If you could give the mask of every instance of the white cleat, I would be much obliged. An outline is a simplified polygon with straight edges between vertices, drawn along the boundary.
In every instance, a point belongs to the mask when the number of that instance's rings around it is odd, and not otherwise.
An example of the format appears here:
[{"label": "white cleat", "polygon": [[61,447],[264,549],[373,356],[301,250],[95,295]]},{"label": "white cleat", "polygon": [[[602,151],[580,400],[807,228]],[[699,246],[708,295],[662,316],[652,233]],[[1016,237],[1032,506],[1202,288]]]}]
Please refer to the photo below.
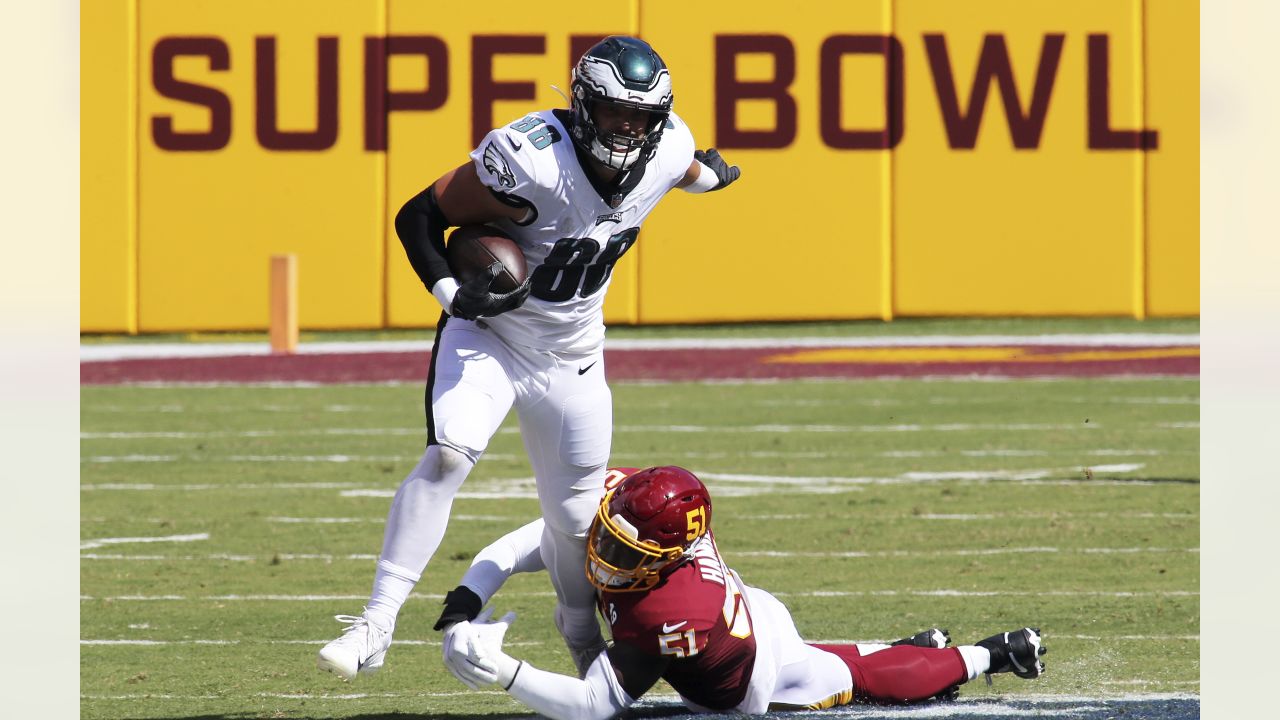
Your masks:
[{"label": "white cleat", "polygon": [[362,616],[336,615],[335,619],[348,625],[341,636],[325,645],[317,655],[317,668],[336,674],[347,681],[353,680],[358,674],[372,674],[382,667],[388,649],[392,641],[392,630],[382,628]]}]

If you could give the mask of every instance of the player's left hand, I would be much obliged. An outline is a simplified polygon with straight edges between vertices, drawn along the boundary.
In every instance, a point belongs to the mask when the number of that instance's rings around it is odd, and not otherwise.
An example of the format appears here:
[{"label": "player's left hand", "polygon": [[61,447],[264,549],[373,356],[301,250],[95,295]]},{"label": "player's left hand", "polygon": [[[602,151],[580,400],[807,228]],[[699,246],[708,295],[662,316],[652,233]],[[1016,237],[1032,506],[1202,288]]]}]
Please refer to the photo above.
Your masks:
[{"label": "player's left hand", "polygon": [[738,166],[730,166],[721,156],[716,148],[711,148],[705,151],[695,150],[694,159],[711,169],[715,174],[719,182],[712,190],[722,189],[740,178],[741,172]]},{"label": "player's left hand", "polygon": [[491,607],[480,613],[475,620],[456,623],[445,631],[443,650],[443,659],[446,666],[459,681],[473,689],[499,682],[508,665],[518,664],[502,652],[502,644],[507,630],[516,617],[515,612],[509,612],[496,622],[491,620],[493,612]]}]

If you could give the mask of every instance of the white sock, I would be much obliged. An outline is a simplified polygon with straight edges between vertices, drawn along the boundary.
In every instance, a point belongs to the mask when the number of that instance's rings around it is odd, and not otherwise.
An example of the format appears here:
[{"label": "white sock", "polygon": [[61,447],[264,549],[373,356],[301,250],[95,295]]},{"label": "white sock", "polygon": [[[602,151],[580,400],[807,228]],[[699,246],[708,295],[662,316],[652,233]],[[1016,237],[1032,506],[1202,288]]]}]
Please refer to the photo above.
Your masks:
[{"label": "white sock", "polygon": [[855,643],[855,646],[862,657],[891,647],[891,646],[887,644]]},{"label": "white sock", "polygon": [[434,445],[428,447],[418,465],[402,482],[390,507],[380,559],[366,613],[379,624],[392,629],[399,611],[444,537],[454,496],[474,464],[468,457],[450,448]]},{"label": "white sock", "polygon": [[421,577],[418,573],[385,560],[380,559],[377,564],[370,600],[365,611],[365,616],[375,624],[389,630],[394,627],[398,612]]},{"label": "white sock", "polygon": [[990,652],[985,648],[978,646],[957,646],[965,665],[969,680],[973,680],[990,668]]}]

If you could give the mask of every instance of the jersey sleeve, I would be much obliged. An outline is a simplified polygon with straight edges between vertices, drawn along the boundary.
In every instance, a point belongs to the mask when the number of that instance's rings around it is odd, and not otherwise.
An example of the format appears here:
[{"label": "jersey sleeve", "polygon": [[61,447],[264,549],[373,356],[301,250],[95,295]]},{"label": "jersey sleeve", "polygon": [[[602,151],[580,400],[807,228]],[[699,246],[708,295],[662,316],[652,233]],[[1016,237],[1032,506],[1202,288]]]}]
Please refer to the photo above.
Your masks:
[{"label": "jersey sleeve", "polygon": [[678,115],[672,112],[668,120],[669,126],[664,131],[661,142],[665,159],[664,166],[669,166],[669,181],[672,188],[680,182],[689,166],[693,162],[696,145],[690,129]]},{"label": "jersey sleeve", "polygon": [[505,126],[490,131],[470,155],[480,181],[501,201],[513,207],[535,207],[540,195],[537,173],[537,164],[531,154],[536,150],[532,143],[510,126]]}]

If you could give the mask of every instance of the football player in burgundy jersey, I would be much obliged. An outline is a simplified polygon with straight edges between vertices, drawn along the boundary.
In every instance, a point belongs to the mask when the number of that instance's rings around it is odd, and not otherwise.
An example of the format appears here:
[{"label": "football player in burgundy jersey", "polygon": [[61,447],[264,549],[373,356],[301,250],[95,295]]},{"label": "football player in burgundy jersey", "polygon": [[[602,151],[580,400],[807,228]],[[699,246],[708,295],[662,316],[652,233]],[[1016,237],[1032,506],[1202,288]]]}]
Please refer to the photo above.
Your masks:
[{"label": "football player in burgundy jersey", "polygon": [[459,587],[449,593],[437,629],[445,629],[444,662],[461,681],[474,688],[494,683],[534,710],[553,718],[608,718],[622,711],[663,678],[692,710],[757,714],[773,709],[822,709],[855,702],[907,703],[954,696],[956,687],[983,674],[1010,672],[1030,680],[1043,672],[1040,630],[1026,627],[989,637],[974,645],[947,648],[947,631],[933,629],[891,644],[814,645],[802,641],[786,607],[768,592],[746,585],[721,557],[710,529],[712,504],[706,487],[688,470],[669,466],[640,469],[610,469],[605,496],[588,535],[587,575],[597,589],[599,610],[611,629],[613,642],[576,678],[543,671],[503,653],[502,640],[514,614],[495,622],[481,609],[511,573],[535,571],[543,566],[538,552],[539,520],[512,532],[478,554]]}]

